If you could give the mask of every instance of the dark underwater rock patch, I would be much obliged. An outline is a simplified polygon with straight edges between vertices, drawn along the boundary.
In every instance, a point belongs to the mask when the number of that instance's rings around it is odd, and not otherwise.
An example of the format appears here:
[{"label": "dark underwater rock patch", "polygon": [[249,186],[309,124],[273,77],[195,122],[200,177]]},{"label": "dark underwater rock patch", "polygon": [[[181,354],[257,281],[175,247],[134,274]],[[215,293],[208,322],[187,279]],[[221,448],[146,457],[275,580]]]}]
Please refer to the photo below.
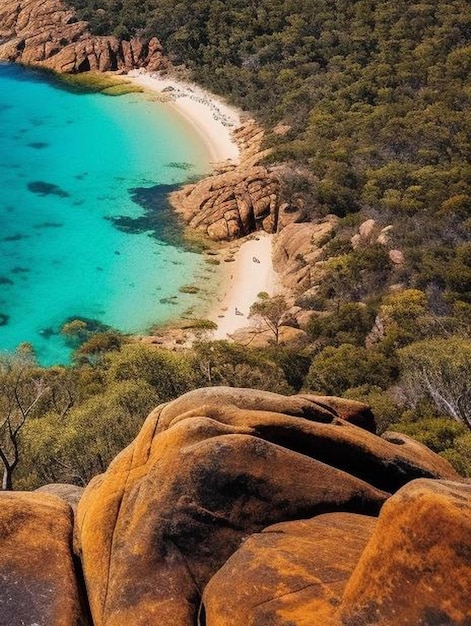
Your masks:
[{"label": "dark underwater rock patch", "polygon": [[16,274],[29,273],[31,270],[28,268],[23,267],[19,266],[15,266],[11,271],[11,273]]},{"label": "dark underwater rock patch", "polygon": [[59,228],[64,226],[64,224],[63,223],[46,221],[46,222],[39,223],[35,225],[34,226],[35,229],[52,228]]},{"label": "dark underwater rock patch", "polygon": [[0,313],[0,327],[5,326],[7,325],[9,321],[9,317],[8,315],[4,313]]},{"label": "dark underwater rock patch", "polygon": [[106,217],[119,231],[131,234],[137,234],[146,233],[163,243],[182,248],[187,247],[184,241],[182,222],[170,206],[167,196],[181,186],[176,184],[163,184],[146,188],[142,187],[129,189],[131,200],[143,209],[143,214],[137,217],[132,217],[124,215]]},{"label": "dark underwater rock patch", "polygon": [[9,278],[4,276],[0,276],[0,285],[12,285],[14,284],[12,280]]},{"label": "dark underwater rock patch", "polygon": [[53,336],[59,333],[53,329],[55,328],[49,327],[42,329],[38,333],[45,339],[49,339]]},{"label": "dark underwater rock patch", "polygon": [[40,141],[36,142],[32,142],[27,144],[27,146],[38,150],[43,149],[49,146],[50,145],[46,142],[43,142]]},{"label": "dark underwater rock patch", "polygon": [[3,238],[3,241],[8,242],[13,242],[28,238],[28,235],[17,233],[18,234],[11,235]]},{"label": "dark underwater rock patch", "polygon": [[34,181],[27,184],[28,190],[34,193],[43,197],[53,195],[63,198],[71,196],[70,194],[57,185],[43,181]]}]

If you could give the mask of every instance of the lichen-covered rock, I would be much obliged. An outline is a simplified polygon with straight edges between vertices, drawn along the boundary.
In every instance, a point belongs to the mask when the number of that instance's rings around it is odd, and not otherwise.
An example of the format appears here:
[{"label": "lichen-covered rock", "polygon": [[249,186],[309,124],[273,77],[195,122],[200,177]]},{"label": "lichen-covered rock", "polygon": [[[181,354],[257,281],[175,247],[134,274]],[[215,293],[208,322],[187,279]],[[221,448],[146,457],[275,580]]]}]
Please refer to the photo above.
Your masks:
[{"label": "lichen-covered rock", "polygon": [[78,626],[87,624],[81,610],[72,554],[72,511],[68,505],[55,496],[39,493],[12,493],[2,492],[0,496],[0,624],[7,626],[37,625],[42,626]]},{"label": "lichen-covered rock", "polygon": [[79,501],[85,489],[76,485],[61,483],[54,483],[52,484],[48,484],[41,487],[36,490],[38,492],[46,493],[57,496],[70,505],[73,510],[76,510]]},{"label": "lichen-covered rock", "polygon": [[469,593],[471,586],[471,485],[461,482],[421,479],[409,483],[390,498],[382,508],[379,519],[343,513],[321,515],[310,520],[273,525],[250,537],[214,576],[204,590],[206,626],[286,626],[291,623],[300,626],[467,626],[471,620]]},{"label": "lichen-covered rock", "polygon": [[[136,440],[114,460],[106,473],[91,482],[79,503],[78,520],[84,570],[95,626],[142,626],[154,623],[188,626],[195,623],[202,591],[211,577],[238,548],[245,537],[273,523],[310,517],[328,511],[345,511],[374,515],[391,492],[416,476],[457,477],[448,463],[431,452],[418,458],[408,445],[388,442],[340,418],[334,406],[303,396],[286,397],[262,391],[216,387],[196,390],[158,408],[149,416]],[[342,410],[352,421],[356,420],[354,406],[349,412],[343,405]]]},{"label": "lichen-covered rock", "polygon": [[167,62],[163,56],[160,44],[156,38],[148,40],[132,39],[128,42],[122,42],[114,37],[102,37],[90,35],[86,21],[78,21],[72,8],[63,4],[60,0],[3,0],[0,6],[0,60],[40,66],[66,73],[89,71],[128,70],[140,67],[155,70],[165,67]]},{"label": "lichen-covered rock", "polygon": [[279,626],[290,624],[310,626],[336,624],[338,611],[345,586],[362,553],[376,525],[376,518],[348,513],[332,513],[318,516],[312,519],[273,525],[249,537],[240,548],[213,577],[206,587],[203,598],[207,626],[258,626],[262,625]]},{"label": "lichen-covered rock", "polygon": [[471,484],[443,481],[417,480],[404,487],[384,505],[374,533],[349,581],[344,595],[342,612],[343,624],[350,626],[373,624],[377,626],[390,626],[395,623],[404,626],[424,626],[443,625],[464,626],[471,623]]}]

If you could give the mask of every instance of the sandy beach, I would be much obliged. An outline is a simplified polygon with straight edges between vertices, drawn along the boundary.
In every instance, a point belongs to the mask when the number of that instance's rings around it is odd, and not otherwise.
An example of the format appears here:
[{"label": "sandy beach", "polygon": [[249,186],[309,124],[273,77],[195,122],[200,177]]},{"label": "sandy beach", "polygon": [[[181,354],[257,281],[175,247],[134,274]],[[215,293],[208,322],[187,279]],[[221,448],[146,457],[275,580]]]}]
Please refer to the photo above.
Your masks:
[{"label": "sandy beach", "polygon": [[[234,261],[221,263],[219,267],[221,287],[214,306],[209,306],[209,312],[206,316],[217,324],[218,328],[211,337],[215,339],[229,339],[232,334],[239,329],[254,325],[254,321],[248,318],[250,307],[256,300],[258,293],[263,292],[273,295],[277,292],[278,280],[272,264],[272,235],[260,231],[241,242],[228,243],[227,251],[234,246],[239,246],[234,255]],[[146,72],[142,70],[135,70],[126,75],[136,84],[164,95],[168,105],[172,106],[192,124],[202,137],[214,162],[231,161],[237,164],[239,157],[239,149],[232,136],[232,130],[241,125],[240,113],[212,94],[193,84],[186,83],[168,75]]]},{"label": "sandy beach", "polygon": [[235,253],[233,262],[227,263],[223,269],[222,284],[222,291],[217,305],[211,312],[208,317],[218,325],[218,329],[212,334],[213,339],[228,339],[232,333],[239,329],[254,325],[255,321],[248,318],[251,305],[257,300],[257,295],[261,292],[266,292],[270,295],[274,295],[277,291],[278,281],[272,262],[272,235],[260,232],[241,244],[239,250]]},{"label": "sandy beach", "polygon": [[227,105],[220,99],[194,84],[181,81],[166,74],[150,73],[143,70],[133,70],[126,75],[133,83],[163,95],[169,106],[175,107],[178,111],[195,129],[201,136],[207,147],[212,162],[232,161],[237,164],[239,157],[239,149],[232,136],[232,130],[241,125],[240,113],[234,108]]}]

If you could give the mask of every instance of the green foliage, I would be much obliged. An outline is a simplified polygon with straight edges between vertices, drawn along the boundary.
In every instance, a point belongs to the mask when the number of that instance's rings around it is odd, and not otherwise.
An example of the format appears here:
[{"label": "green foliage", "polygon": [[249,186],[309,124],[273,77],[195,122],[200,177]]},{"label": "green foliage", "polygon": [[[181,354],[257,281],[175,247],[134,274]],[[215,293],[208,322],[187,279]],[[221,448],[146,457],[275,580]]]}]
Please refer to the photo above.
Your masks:
[{"label": "green foliage", "polygon": [[375,350],[368,350],[363,347],[350,344],[343,344],[338,347],[330,346],[321,351],[313,360],[305,381],[305,389],[332,395],[340,395],[350,388],[357,387],[368,384],[384,388],[389,385],[396,375],[396,364],[394,360]]},{"label": "green foliage", "polygon": [[374,414],[376,422],[378,435],[391,428],[391,424],[397,421],[398,417],[401,413],[401,409],[388,392],[379,387],[366,384],[361,386],[349,389],[343,393],[343,397],[362,402],[370,406]]},{"label": "green foliage", "polygon": [[113,458],[135,437],[148,413],[157,404],[159,399],[154,389],[142,380],[129,380],[108,385],[105,392],[94,396],[71,410],[66,419],[57,413],[51,411],[42,417],[29,422],[23,433],[23,444],[24,454],[35,461],[29,472],[23,479],[30,487],[50,482],[69,482],[84,485],[96,474],[104,471]]},{"label": "green foliage", "polygon": [[411,402],[415,403],[425,398],[433,404],[437,410],[471,429],[471,342],[468,338],[456,337],[448,337],[441,339],[430,339],[413,343],[397,352],[402,368],[402,380]]},{"label": "green foliage", "polygon": [[119,352],[109,353],[105,364],[106,372],[106,379],[108,384],[132,380],[142,380],[155,390],[160,400],[164,402],[173,399],[195,387],[195,375],[189,359],[182,353],[177,353],[140,343],[125,344]]},{"label": "green foliage", "polygon": [[340,306],[337,310],[325,316],[312,317],[308,324],[306,329],[312,340],[316,341],[320,341],[329,345],[338,346],[345,343],[355,345],[364,345],[366,334],[371,330],[375,317],[375,310],[358,303],[349,303]]},{"label": "green foliage", "polygon": [[391,425],[391,430],[399,431],[419,441],[448,460],[462,476],[471,476],[471,433],[462,425],[448,418],[438,416],[414,418],[414,414],[405,414],[402,420]]},{"label": "green foliage", "polygon": [[326,274],[321,283],[321,294],[326,298],[337,301],[338,305],[346,301],[358,301],[364,298],[380,294],[384,289],[390,279],[391,264],[387,251],[383,246],[377,244],[362,248],[358,248],[340,256],[334,257],[328,260],[325,265]]},{"label": "green foliage", "polygon": [[201,341],[196,343],[193,348],[193,356],[194,362],[200,373],[199,386],[217,386],[224,385],[228,386],[264,389],[279,393],[292,393],[292,389],[287,381],[282,366],[271,350],[252,350],[241,345],[220,340],[221,341]]},{"label": "green foliage", "polygon": [[262,292],[257,295],[257,300],[250,308],[250,312],[249,317],[259,318],[262,323],[262,329],[268,330],[273,334],[275,343],[279,342],[279,330],[288,307],[286,299],[283,295],[277,295],[270,297],[266,292]]}]

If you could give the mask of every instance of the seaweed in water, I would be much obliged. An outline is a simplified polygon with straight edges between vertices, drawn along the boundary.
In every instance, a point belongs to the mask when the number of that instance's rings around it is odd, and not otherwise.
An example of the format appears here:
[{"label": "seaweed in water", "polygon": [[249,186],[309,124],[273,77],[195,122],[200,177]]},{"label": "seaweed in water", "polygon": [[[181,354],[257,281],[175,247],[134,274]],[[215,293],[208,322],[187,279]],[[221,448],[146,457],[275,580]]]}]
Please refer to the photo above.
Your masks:
[{"label": "seaweed in water", "polygon": [[4,276],[0,276],[0,285],[12,285],[14,284],[12,280],[9,278]]},{"label": "seaweed in water", "polygon": [[143,214],[137,217],[122,216],[112,216],[106,217],[118,230],[130,234],[148,233],[163,243],[182,248],[188,247],[184,240],[182,223],[180,219],[172,209],[168,201],[168,195],[180,187],[180,185],[172,184],[163,184],[147,188],[135,188],[129,189],[131,199],[143,209]]},{"label": "seaweed in water", "polygon": [[169,162],[164,165],[164,167],[172,169],[177,169],[184,170],[186,171],[191,169],[194,168],[194,164],[187,162]]},{"label": "seaweed in water", "polygon": [[5,326],[7,325],[9,321],[9,317],[7,314],[1,313],[0,314],[0,328],[1,326]]},{"label": "seaweed in water", "polygon": [[43,222],[41,223],[33,225],[35,229],[52,228],[58,228],[63,227],[64,223],[54,222]]},{"label": "seaweed in water", "polygon": [[68,197],[71,195],[55,184],[42,181],[35,181],[28,183],[27,188],[32,192],[44,197],[45,196],[54,195],[63,198]]},{"label": "seaweed in water", "polygon": [[29,268],[19,267],[21,266],[15,266],[11,271],[11,273],[16,274],[18,274],[27,273],[31,271]]},{"label": "seaweed in water", "polygon": [[27,146],[36,149],[42,149],[46,148],[49,144],[47,142],[43,142],[40,141],[36,142],[32,142],[27,144]]},{"label": "seaweed in water", "polygon": [[18,233],[18,234],[13,235],[9,236],[3,238],[3,241],[8,242],[13,242],[28,238],[28,235],[26,235]]},{"label": "seaweed in water", "polygon": [[43,338],[48,339],[49,339],[57,333],[52,327],[46,327],[48,328],[41,329],[39,332],[39,333]]}]

